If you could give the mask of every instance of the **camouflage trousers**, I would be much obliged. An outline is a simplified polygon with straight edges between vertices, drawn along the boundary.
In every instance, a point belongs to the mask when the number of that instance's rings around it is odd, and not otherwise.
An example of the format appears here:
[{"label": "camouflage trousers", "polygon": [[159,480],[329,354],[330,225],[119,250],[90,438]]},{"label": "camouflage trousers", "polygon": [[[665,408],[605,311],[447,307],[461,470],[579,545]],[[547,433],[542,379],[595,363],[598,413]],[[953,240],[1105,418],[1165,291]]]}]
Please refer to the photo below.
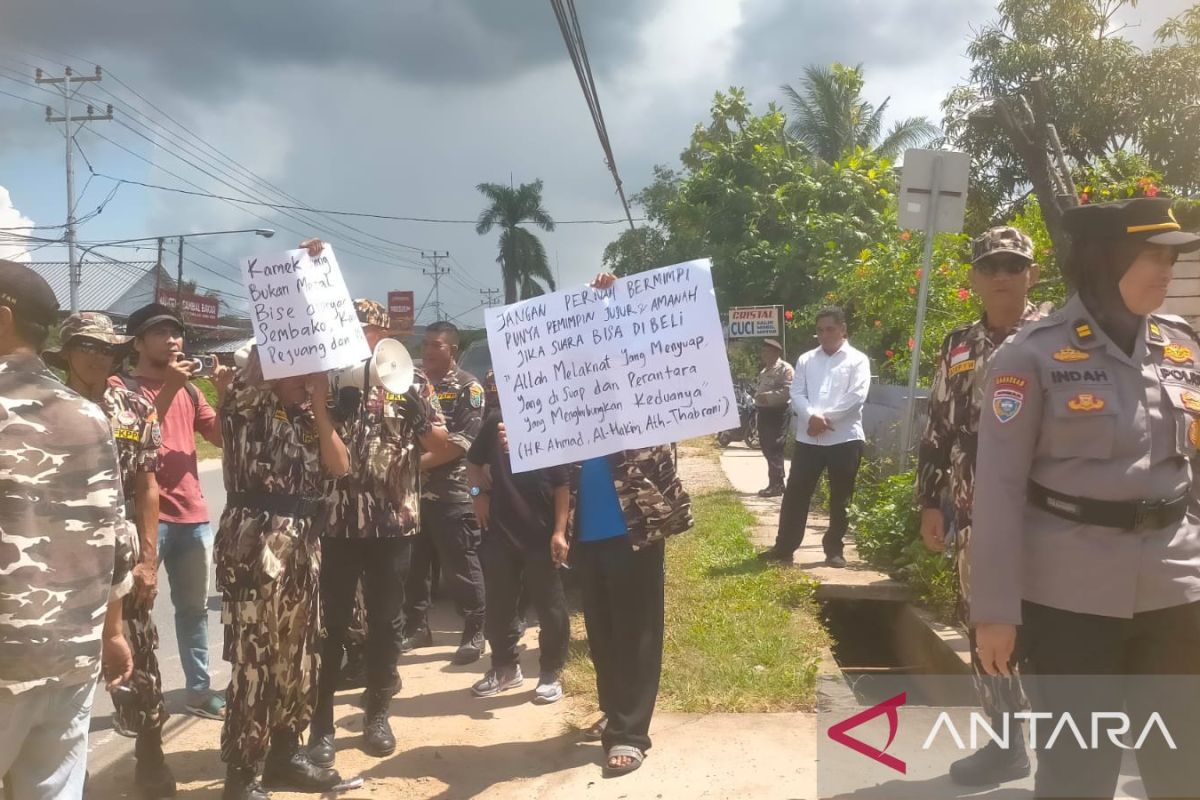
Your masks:
[{"label": "camouflage trousers", "polygon": [[1022,685],[1017,664],[1011,664],[1013,676],[1009,677],[987,675],[978,656],[975,630],[970,622],[969,597],[970,575],[968,553],[970,534],[970,525],[961,525],[956,530],[955,565],[958,589],[957,615],[960,623],[968,632],[974,682],[983,712],[991,718],[1007,713],[1014,713],[1027,710],[1031,707]]},{"label": "camouflage trousers", "polygon": [[231,766],[255,766],[265,758],[273,735],[300,735],[308,727],[316,700],[319,665],[319,603],[317,578],[320,559],[319,544],[296,545],[298,558],[289,559],[275,581],[256,589],[223,589],[222,620],[225,626],[224,658],[233,666],[227,697],[227,710],[221,738],[221,757]]},{"label": "camouflage trousers", "polygon": [[164,701],[160,671],[156,653],[159,643],[157,627],[153,621],[150,607],[135,603],[132,593],[123,600],[124,631],[133,656],[133,672],[127,685],[132,689],[132,695],[126,700],[114,703],[114,728],[123,735],[134,736],[141,732],[160,731],[168,717]]}]

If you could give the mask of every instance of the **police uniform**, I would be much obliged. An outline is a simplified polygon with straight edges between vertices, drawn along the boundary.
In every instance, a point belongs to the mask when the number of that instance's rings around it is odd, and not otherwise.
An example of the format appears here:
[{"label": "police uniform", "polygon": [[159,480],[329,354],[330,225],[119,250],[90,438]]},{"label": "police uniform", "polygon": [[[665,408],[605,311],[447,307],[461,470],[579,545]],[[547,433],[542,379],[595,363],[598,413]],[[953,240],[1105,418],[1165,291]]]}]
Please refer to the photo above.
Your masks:
[{"label": "police uniform", "polygon": [[[1022,625],[1017,650],[1035,712],[1071,713],[1077,725],[1092,711],[1121,711],[1122,700],[1135,721],[1158,711],[1181,744],[1173,751],[1153,737],[1137,755],[1150,796],[1193,796],[1200,781],[1194,753],[1200,744],[1200,692],[1166,692],[1167,683],[1144,678],[1123,683],[1080,678],[1052,680],[1047,676],[1200,674],[1200,503],[1192,464],[1200,441],[1200,340],[1180,318],[1154,314],[1144,318],[1130,355],[1114,343],[1078,294],[1056,313],[1025,326],[996,353],[987,377],[979,434],[979,456],[974,498],[970,599],[971,622]],[[1161,243],[1194,250],[1200,239],[1180,233],[1166,200],[1139,199],[1068,210],[1064,221],[1073,240],[1135,238],[1155,243],[1160,233],[1174,234]],[[1038,754],[1037,796],[1113,796],[1121,752],[1102,741],[1099,748],[1084,750],[1071,737]]]},{"label": "police uniform", "polygon": [[[789,418],[790,390],[795,368],[779,357],[774,364],[761,369],[757,377],[754,399],[756,407],[761,451],[768,462],[769,486],[759,494],[766,496],[782,494],[784,489],[784,457]],[[768,339],[763,344],[774,347],[782,356],[782,347],[776,340]]]},{"label": "police uniform", "polygon": [[483,387],[474,376],[454,366],[435,386],[439,405],[445,417],[450,443],[463,449],[462,455],[423,474],[421,490],[421,530],[415,544],[405,607],[406,631],[410,633],[426,629],[430,603],[432,566],[435,548],[441,573],[448,580],[454,601],[465,618],[462,642],[464,646],[477,637],[481,643],[485,613],[484,578],[478,555],[481,533],[474,513],[466,477],[466,456],[482,425],[485,394]]}]

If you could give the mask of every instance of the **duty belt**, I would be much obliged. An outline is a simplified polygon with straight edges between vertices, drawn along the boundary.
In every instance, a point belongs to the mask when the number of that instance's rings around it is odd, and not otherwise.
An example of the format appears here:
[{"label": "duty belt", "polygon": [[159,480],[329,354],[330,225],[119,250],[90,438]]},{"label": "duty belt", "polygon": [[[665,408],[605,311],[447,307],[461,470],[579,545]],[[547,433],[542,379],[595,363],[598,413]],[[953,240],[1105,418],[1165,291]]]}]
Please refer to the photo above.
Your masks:
[{"label": "duty belt", "polygon": [[1059,517],[1084,524],[1116,528],[1132,531],[1160,529],[1179,522],[1186,516],[1189,499],[1188,493],[1168,500],[1110,501],[1072,496],[1052,490],[1031,480],[1028,484],[1028,502]]},{"label": "duty belt", "polygon": [[238,506],[267,512],[280,516],[302,517],[311,515],[320,509],[322,499],[306,498],[299,495],[276,493],[229,492],[227,496],[227,505]]}]

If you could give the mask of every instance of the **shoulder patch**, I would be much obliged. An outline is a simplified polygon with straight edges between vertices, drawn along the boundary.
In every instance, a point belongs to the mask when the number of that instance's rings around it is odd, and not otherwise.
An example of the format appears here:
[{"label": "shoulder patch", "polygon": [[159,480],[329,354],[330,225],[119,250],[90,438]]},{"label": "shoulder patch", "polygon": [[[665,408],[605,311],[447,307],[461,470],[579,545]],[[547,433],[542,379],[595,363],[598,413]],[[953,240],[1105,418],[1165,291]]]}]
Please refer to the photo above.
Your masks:
[{"label": "shoulder patch", "polygon": [[484,392],[481,386],[477,383],[471,383],[469,391],[469,401],[472,408],[480,408],[483,406],[484,398]]},{"label": "shoulder patch", "polygon": [[1024,378],[1014,375],[998,375],[993,382],[993,391],[992,406],[993,412],[999,422],[1006,423],[1017,417],[1022,408],[1028,381]]}]

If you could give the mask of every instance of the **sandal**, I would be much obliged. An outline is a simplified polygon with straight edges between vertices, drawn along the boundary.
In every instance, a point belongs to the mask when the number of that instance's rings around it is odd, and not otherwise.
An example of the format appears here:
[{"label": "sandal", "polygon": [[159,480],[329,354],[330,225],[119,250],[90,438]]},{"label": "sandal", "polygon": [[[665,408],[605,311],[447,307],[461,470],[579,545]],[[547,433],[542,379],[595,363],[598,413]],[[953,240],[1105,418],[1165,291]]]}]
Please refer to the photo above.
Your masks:
[{"label": "sandal", "polygon": [[600,719],[587,728],[582,731],[583,738],[587,741],[601,741],[604,733],[606,729],[608,720],[607,715],[603,715]]},{"label": "sandal", "polygon": [[[604,767],[604,774],[608,777],[618,777],[635,771],[641,767],[646,754],[639,748],[628,745],[616,745],[609,749],[606,755]],[[612,759],[621,757],[630,758],[628,765],[618,767],[611,764]]]}]

